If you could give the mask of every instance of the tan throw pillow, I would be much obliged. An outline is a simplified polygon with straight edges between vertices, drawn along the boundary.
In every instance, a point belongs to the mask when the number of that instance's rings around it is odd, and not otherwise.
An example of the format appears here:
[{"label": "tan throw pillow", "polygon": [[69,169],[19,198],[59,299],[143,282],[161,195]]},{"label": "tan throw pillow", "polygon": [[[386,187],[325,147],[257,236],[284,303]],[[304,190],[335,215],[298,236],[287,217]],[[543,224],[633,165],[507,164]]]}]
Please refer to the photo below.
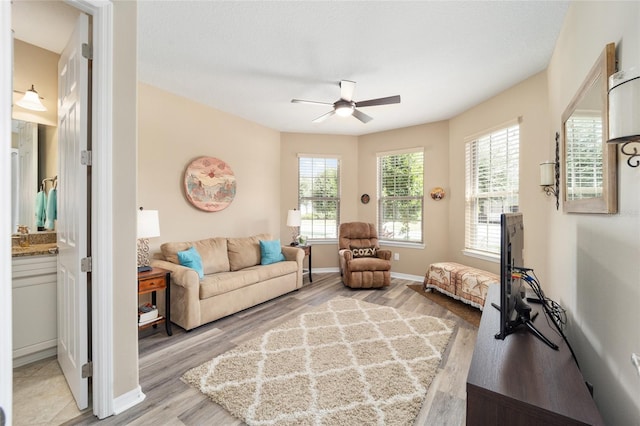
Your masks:
[{"label": "tan throw pillow", "polygon": [[350,249],[354,258],[367,257],[376,257],[377,252],[377,248],[375,246],[365,247],[358,247],[350,246]]}]

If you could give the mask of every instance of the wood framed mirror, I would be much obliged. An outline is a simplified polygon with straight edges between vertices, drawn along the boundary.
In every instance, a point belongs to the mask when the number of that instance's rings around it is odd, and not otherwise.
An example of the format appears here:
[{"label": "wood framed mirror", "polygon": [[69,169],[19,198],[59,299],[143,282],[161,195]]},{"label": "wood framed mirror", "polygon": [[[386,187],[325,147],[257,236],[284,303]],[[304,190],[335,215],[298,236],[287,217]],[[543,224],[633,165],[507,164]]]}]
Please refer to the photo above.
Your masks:
[{"label": "wood framed mirror", "polygon": [[600,213],[609,214],[617,212],[617,150],[615,145],[607,144],[608,134],[608,77],[615,72],[615,43],[609,43],[604,49],[562,116],[563,144],[563,211],[570,213]]}]

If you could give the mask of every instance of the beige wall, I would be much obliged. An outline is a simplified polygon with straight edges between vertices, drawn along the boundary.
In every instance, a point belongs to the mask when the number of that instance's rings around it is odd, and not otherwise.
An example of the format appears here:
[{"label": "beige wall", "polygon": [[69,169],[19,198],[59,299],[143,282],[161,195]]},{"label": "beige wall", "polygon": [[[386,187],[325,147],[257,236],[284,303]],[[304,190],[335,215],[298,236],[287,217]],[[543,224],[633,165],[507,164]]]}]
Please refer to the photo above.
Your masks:
[{"label": "beige wall", "polygon": [[[153,251],[157,251],[162,242],[173,241],[189,241],[218,236],[247,236],[265,232],[279,237],[282,224],[280,194],[280,133],[273,130],[145,84],[140,83],[138,87],[140,98],[138,112],[139,124],[138,177],[138,206],[159,211],[161,237],[149,240]],[[185,169],[190,162],[201,156],[216,157],[226,162],[234,171],[237,187],[235,199],[226,209],[216,212],[207,212],[197,209],[188,202],[184,194],[183,183]]]},{"label": "beige wall", "polygon": [[104,207],[112,209],[113,217],[113,304],[114,308],[113,323],[113,344],[114,398],[135,390],[138,386],[138,350],[136,270],[136,192],[137,120],[136,115],[137,97],[137,61],[136,38],[137,2],[115,1],[113,8],[113,103],[112,151],[113,168],[111,172],[113,189],[113,205]]},{"label": "beige wall", "polygon": [[[289,209],[298,208],[298,165],[297,158],[298,154],[318,154],[330,156],[336,156],[340,158],[340,187],[341,197],[340,208],[341,222],[357,220],[359,199],[358,184],[359,171],[358,156],[358,138],[354,136],[347,136],[312,134],[282,133],[281,138],[281,181],[280,188],[281,192],[280,237],[283,242],[291,242],[291,229],[286,227],[286,214]],[[313,244],[313,268],[338,268],[337,243],[335,244]]]},{"label": "beige wall", "polygon": [[[361,136],[349,136],[282,133],[281,178],[282,198],[281,239],[288,242],[291,238],[290,230],[286,226],[286,211],[297,206],[297,158],[298,154],[338,155],[341,160],[341,191],[340,222],[361,221],[376,223],[377,164],[376,153],[409,148],[423,148],[425,155],[425,193],[435,186],[448,187],[447,161],[448,157],[448,122],[440,122]],[[385,247],[400,254],[400,260],[392,262],[393,272],[422,276],[430,262],[446,260],[448,242],[446,232],[448,224],[447,198],[437,203],[427,196],[425,200],[425,217],[424,226],[425,248]],[[313,244],[313,268],[338,268],[337,243]],[[370,194],[371,202],[365,205],[360,202],[360,196],[365,193]]]},{"label": "beige wall", "polygon": [[36,180],[40,181],[46,177],[52,177],[58,174],[57,169],[58,160],[57,125],[57,67],[59,58],[58,54],[16,39],[14,43],[14,89],[23,92],[34,84],[40,96],[46,98],[41,102],[48,108],[45,112],[31,111],[20,107],[14,104],[24,95],[19,93],[13,93],[13,100],[12,119],[38,123],[38,176]]},{"label": "beige wall", "polygon": [[42,102],[48,111],[41,112],[28,110],[20,107],[15,104],[24,94],[13,92],[13,109],[12,118],[52,126],[57,126],[57,105],[56,101],[58,96],[57,79],[58,54],[24,42],[20,40],[14,39],[14,75],[13,84],[14,90],[24,92],[34,85],[40,96],[44,98]]},{"label": "beige wall", "polygon": [[[570,321],[568,333],[577,354],[584,376],[595,385],[595,399],[607,424],[616,425],[638,424],[640,417],[640,380],[630,361],[631,352],[640,352],[640,310],[636,305],[640,297],[640,261],[640,171],[626,165],[626,156],[618,155],[618,185],[619,213],[614,215],[594,215],[566,214],[552,210],[547,218],[548,283],[544,288],[567,309]],[[555,131],[561,128],[561,116],[588,72],[608,42],[615,42],[617,46],[618,69],[640,67],[640,2],[572,2],[548,69],[551,126]]]},{"label": "beige wall", "polygon": [[[358,202],[358,214],[355,220],[361,220],[373,223],[377,223],[377,153],[410,148],[424,148],[424,213],[423,228],[424,248],[397,246],[381,246],[399,254],[399,261],[392,260],[392,272],[423,277],[429,263],[448,260],[449,239],[447,233],[449,222],[450,191],[448,169],[449,146],[448,141],[449,136],[448,123],[444,121],[434,123],[360,136],[358,147],[359,175],[359,187],[358,194],[367,193],[371,196],[371,202],[365,206],[359,202],[360,194],[356,198]],[[442,187],[447,195],[441,201],[435,201],[428,195],[433,187]]]},{"label": "beige wall", "polygon": [[534,269],[544,285],[547,278],[546,251],[540,248],[546,246],[547,216],[551,211],[555,211],[555,198],[546,196],[540,186],[539,163],[555,158],[555,136],[548,123],[548,104],[546,92],[547,82],[545,73],[540,73],[450,120],[450,138],[449,173],[451,188],[449,232],[450,244],[449,258],[454,261],[498,273],[499,259],[493,262],[468,256],[462,253],[465,242],[465,138],[483,133],[507,122],[521,119],[520,128],[520,163],[519,202],[520,210],[523,214],[525,229],[525,265]]}]

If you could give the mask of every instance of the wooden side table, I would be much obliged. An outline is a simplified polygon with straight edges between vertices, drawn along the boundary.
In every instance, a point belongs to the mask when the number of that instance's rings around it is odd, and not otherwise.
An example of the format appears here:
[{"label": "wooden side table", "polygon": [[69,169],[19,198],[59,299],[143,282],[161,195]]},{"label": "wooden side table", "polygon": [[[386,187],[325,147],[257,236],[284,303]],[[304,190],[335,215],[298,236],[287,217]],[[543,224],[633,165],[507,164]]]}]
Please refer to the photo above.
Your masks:
[{"label": "wooden side table", "polygon": [[310,245],[299,245],[298,248],[299,248],[305,252],[305,255],[308,259],[308,269],[303,269],[303,275],[308,274],[309,278],[309,280],[312,284],[312,246]]},{"label": "wooden side table", "polygon": [[170,317],[170,271],[165,269],[153,267],[150,271],[140,272],[138,274],[138,295],[151,293],[152,304],[156,306],[156,291],[165,290],[165,316],[160,316],[154,321],[138,326],[140,331],[152,326],[155,328],[158,324],[165,323],[166,330],[168,335],[172,336]]}]

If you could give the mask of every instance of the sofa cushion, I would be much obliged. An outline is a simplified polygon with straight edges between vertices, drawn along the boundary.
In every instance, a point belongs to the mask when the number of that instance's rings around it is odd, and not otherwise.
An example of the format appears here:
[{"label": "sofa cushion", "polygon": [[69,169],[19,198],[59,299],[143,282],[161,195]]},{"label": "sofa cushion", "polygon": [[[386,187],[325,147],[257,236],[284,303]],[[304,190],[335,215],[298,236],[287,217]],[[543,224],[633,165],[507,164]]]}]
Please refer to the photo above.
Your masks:
[{"label": "sofa cushion", "polygon": [[259,281],[264,281],[289,274],[294,273],[298,270],[298,266],[297,262],[293,261],[284,261],[266,265],[260,265],[248,268],[245,270],[253,270],[257,272],[259,276]]},{"label": "sofa cushion", "polygon": [[260,281],[259,274],[256,270],[242,270],[244,271],[227,272],[205,275],[204,279],[200,281],[199,292],[199,296],[201,300],[225,293],[247,286],[254,284]]},{"label": "sofa cushion", "polygon": [[242,269],[260,264],[261,256],[259,242],[261,240],[272,240],[271,236],[268,234],[260,234],[252,237],[236,238],[229,238],[227,241],[227,246],[229,263],[231,271],[237,271]]},{"label": "sofa cushion", "polygon": [[280,262],[286,260],[282,252],[280,240],[259,240],[261,255],[261,265],[268,265],[274,263]]},{"label": "sofa cushion", "polygon": [[221,272],[227,272],[230,270],[229,261],[227,253],[227,238],[210,238],[192,242],[172,242],[161,244],[161,249],[164,259],[173,263],[179,264],[177,252],[186,250],[192,246],[198,251],[202,260],[204,275]]},{"label": "sofa cushion", "polygon": [[204,277],[202,261],[201,257],[197,250],[193,246],[186,250],[178,252],[177,255],[180,265],[193,269],[197,272],[200,279]]}]

